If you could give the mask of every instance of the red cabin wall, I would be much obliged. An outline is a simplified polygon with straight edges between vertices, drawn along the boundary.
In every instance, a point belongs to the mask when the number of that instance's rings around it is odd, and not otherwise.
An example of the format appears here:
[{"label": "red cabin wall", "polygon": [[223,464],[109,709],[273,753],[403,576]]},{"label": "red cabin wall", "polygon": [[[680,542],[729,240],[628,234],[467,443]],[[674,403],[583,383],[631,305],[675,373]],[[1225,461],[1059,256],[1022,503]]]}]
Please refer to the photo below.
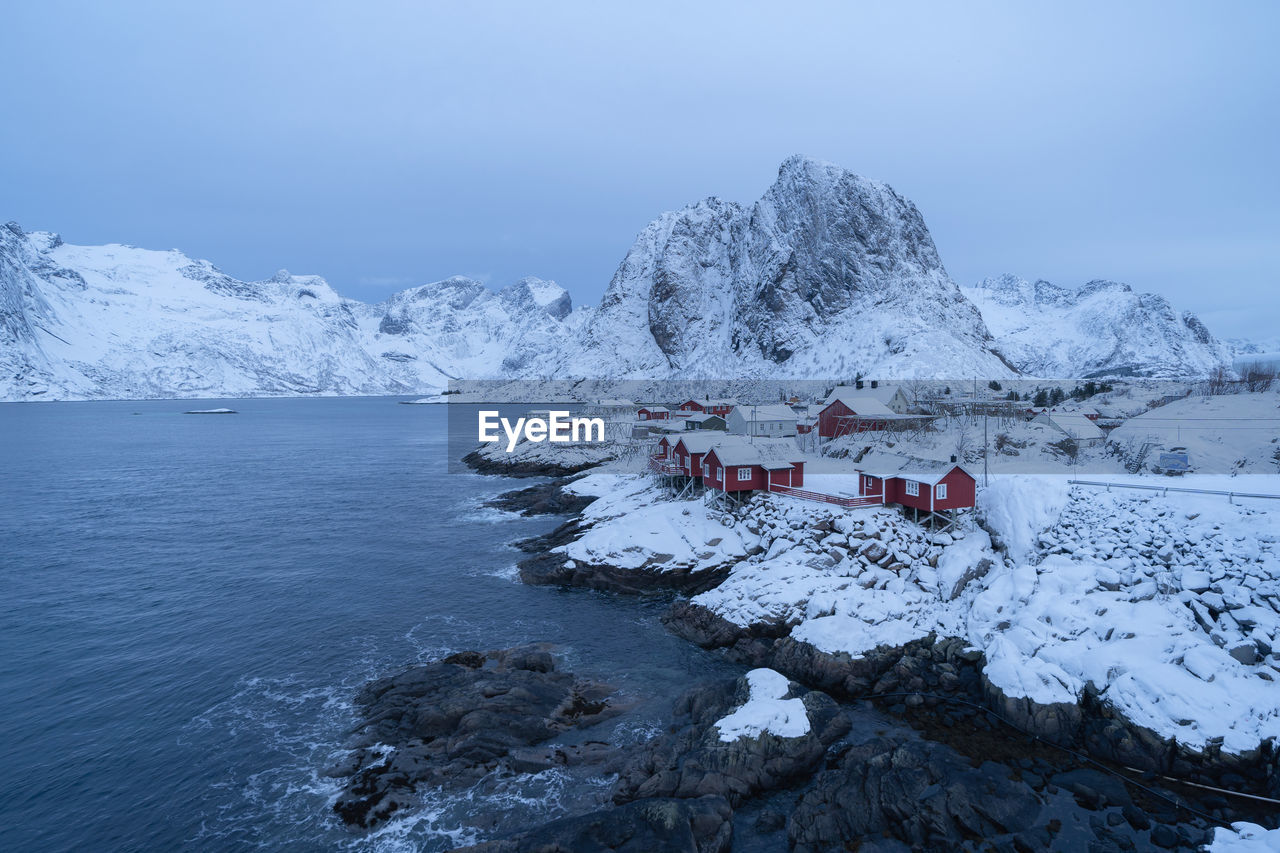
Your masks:
[{"label": "red cabin wall", "polygon": [[940,500],[935,500],[935,509],[962,509],[973,508],[976,504],[976,481],[963,470],[956,468],[947,474],[941,482],[947,484],[947,498]]},{"label": "red cabin wall", "polygon": [[[767,485],[767,473],[763,467],[756,465],[748,466],[730,466],[724,470],[725,484],[722,488],[726,491],[733,492],[756,490],[764,490]],[[738,479],[738,468],[746,468],[750,469],[751,476],[749,480],[742,481]]]},{"label": "red cabin wall", "polygon": [[842,423],[839,418],[852,414],[851,410],[840,401],[836,400],[822,410],[818,417],[818,430],[820,437],[831,438],[836,435],[836,431]]},{"label": "red cabin wall", "polygon": [[818,417],[818,431],[820,436],[824,438],[831,438],[836,437],[838,432],[840,436],[870,431],[883,430],[886,426],[886,422],[882,420],[863,419],[851,421],[843,419],[857,414],[841,401],[836,400],[822,410]]},{"label": "red cabin wall", "polygon": [[919,495],[909,495],[906,490],[906,482],[903,478],[891,478],[896,497],[895,502],[903,506],[911,507],[927,511],[930,507],[930,485],[923,483],[919,483]]},{"label": "red cabin wall", "polygon": [[900,478],[891,478],[886,501],[926,511],[931,509],[938,510],[969,509],[976,505],[976,481],[962,470],[955,467],[939,482],[947,484],[947,497],[943,499],[931,498],[935,486],[925,483],[920,483],[920,495],[914,496],[906,494],[905,481]]}]

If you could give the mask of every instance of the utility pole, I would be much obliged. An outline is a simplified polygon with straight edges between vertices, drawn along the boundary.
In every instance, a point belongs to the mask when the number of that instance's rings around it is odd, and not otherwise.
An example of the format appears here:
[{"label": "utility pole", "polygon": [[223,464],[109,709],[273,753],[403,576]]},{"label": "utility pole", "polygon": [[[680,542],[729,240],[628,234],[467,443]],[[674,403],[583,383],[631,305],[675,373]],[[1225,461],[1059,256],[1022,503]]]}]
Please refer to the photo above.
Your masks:
[{"label": "utility pole", "polygon": [[984,488],[989,485],[988,468],[988,415],[984,413],[984,447],[983,460]]}]

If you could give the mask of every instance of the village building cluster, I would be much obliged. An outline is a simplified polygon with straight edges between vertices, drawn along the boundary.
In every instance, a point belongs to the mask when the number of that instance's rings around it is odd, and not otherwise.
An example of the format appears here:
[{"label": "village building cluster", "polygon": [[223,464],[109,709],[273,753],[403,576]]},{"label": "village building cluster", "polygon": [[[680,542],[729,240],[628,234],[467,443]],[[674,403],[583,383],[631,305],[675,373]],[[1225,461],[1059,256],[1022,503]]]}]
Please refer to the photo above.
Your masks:
[{"label": "village building cluster", "polygon": [[[1005,424],[1016,422],[1039,425],[1060,438],[1051,443],[1069,445],[1071,453],[1104,443],[1109,431],[1124,423],[1125,413],[1110,410],[1101,397],[1057,390],[1023,398],[993,382],[987,387],[966,387],[858,380],[829,388],[823,396],[807,399],[795,394],[771,403],[742,403],[728,398],[692,398],[630,407],[634,433],[650,444],[648,467],[678,494],[707,493],[731,503],[759,491],[845,506],[898,505],[908,516],[933,525],[950,526],[976,505],[977,481],[981,475],[955,454],[942,459],[921,458],[901,452],[914,444],[902,438],[936,433],[940,420],[957,417],[993,417]],[[859,442],[839,475],[813,475],[813,466],[830,443],[864,437],[877,449],[870,451]],[[1185,453],[1174,453],[1164,473],[1178,473],[1188,467]]]},{"label": "village building cluster", "polygon": [[820,401],[807,402],[796,396],[775,404],[740,404],[730,399],[688,399],[673,405],[641,405],[635,411],[638,427],[657,437],[647,465],[680,495],[696,491],[709,492],[731,502],[755,492],[768,492],[849,507],[894,504],[902,507],[918,520],[950,527],[961,513],[975,506],[976,478],[953,456],[948,463],[882,453],[855,463],[856,476],[825,483],[825,490],[805,486],[806,438],[826,442],[850,435],[925,424],[933,417],[911,400],[900,386],[860,381],[848,386],[836,386]]}]

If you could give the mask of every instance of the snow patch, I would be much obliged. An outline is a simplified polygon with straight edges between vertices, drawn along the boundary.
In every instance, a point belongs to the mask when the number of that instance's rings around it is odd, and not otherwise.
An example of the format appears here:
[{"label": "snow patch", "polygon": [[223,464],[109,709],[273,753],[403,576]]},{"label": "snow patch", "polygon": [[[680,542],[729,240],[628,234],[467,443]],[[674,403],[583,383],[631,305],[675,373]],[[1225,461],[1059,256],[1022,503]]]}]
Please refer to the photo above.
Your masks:
[{"label": "snow patch", "polygon": [[788,679],[772,669],[760,668],[746,673],[749,690],[748,702],[715,723],[721,742],[730,742],[743,738],[756,738],[767,732],[786,739],[800,737],[811,731],[806,709],[802,699],[784,699],[790,689]]}]

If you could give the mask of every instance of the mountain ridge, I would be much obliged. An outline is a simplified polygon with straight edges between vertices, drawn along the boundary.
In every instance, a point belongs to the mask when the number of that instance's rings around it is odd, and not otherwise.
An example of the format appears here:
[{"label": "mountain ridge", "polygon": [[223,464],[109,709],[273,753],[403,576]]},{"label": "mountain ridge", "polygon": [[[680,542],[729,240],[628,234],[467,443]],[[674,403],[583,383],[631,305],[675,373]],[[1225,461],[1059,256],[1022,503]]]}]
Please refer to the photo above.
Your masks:
[{"label": "mountain ridge", "polygon": [[[527,276],[497,291],[463,275],[415,286],[372,304],[341,297],[321,276],[296,276],[284,270],[265,280],[244,282],[176,250],[156,251],[120,245],[75,246],[48,232],[25,232],[14,222],[0,230],[0,400],[309,394],[409,394],[436,391],[453,378],[811,378],[863,374],[891,378],[1012,377],[1020,372],[1050,378],[1111,371],[1143,375],[1204,374],[1231,355],[1192,314],[1177,315],[1164,298],[1100,278],[1074,290],[1005,275],[962,289],[949,277],[919,209],[889,186],[824,162],[796,155],[781,163],[776,181],[751,205],[710,197],[657,217],[637,235],[597,306],[575,308],[568,293],[552,281]],[[1053,333],[1009,320],[1018,311],[1034,313]],[[1120,345],[1142,332],[1151,346]]]}]

